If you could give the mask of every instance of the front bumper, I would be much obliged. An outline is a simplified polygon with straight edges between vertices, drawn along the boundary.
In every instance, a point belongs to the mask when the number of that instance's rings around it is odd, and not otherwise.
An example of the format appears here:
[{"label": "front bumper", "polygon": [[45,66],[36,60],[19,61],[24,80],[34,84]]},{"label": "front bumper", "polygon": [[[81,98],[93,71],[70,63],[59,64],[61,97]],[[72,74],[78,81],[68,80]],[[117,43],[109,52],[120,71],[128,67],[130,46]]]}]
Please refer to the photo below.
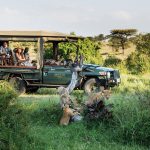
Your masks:
[{"label": "front bumper", "polygon": [[109,79],[108,82],[108,86],[112,87],[117,86],[119,86],[120,82],[121,84],[121,79],[119,78],[115,79]]}]

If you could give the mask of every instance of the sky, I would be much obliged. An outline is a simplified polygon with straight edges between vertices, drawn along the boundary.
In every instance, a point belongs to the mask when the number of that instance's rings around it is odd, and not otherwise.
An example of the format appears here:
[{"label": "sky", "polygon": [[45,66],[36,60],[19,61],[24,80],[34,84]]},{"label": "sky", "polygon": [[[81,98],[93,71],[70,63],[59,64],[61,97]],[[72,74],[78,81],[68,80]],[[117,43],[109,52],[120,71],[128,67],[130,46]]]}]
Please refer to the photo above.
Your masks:
[{"label": "sky", "polygon": [[93,36],[101,34],[109,34],[112,29],[136,28],[140,32],[145,33],[150,32],[150,0],[0,0],[1,7],[0,10],[0,30],[39,30],[54,31],[66,33],[74,32],[78,35],[87,36]]}]

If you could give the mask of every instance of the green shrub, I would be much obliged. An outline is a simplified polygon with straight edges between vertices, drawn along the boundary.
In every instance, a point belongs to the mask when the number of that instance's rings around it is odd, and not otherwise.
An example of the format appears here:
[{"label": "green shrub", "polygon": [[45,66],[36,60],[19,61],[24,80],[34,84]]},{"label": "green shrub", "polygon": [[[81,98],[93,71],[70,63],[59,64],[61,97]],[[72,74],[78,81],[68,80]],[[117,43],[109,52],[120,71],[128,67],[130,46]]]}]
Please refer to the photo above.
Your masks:
[{"label": "green shrub", "polygon": [[8,106],[11,100],[12,100],[17,97],[17,95],[15,91],[10,85],[8,85],[10,84],[5,81],[0,81],[0,110],[1,112],[5,110]]},{"label": "green shrub", "polygon": [[109,57],[105,59],[104,64],[104,66],[118,66],[116,65],[121,64],[122,60],[114,56],[109,56]]},{"label": "green shrub", "polygon": [[142,53],[134,52],[133,53],[129,55],[126,61],[126,65],[129,71],[134,74],[145,73],[150,71],[150,59],[148,55]]},{"label": "green shrub", "polygon": [[128,73],[128,71],[125,65],[124,61],[123,61],[120,59],[114,56],[109,56],[109,57],[105,59],[103,66],[108,67],[115,68],[116,69],[120,69],[118,70],[122,73]]},{"label": "green shrub", "polygon": [[10,146],[9,140],[10,137],[13,132],[13,128],[16,128],[17,124],[16,125],[16,120],[19,118],[15,118],[17,110],[14,106],[13,109],[10,108],[14,105],[10,105],[11,102],[16,98],[17,98],[17,95],[14,89],[10,86],[8,82],[4,81],[0,81],[0,149],[9,149],[9,144]]},{"label": "green shrub", "polygon": [[143,35],[142,34],[138,35],[135,39],[135,42],[134,42],[136,45],[136,50],[140,53],[147,54],[145,55],[150,55],[150,33]]}]

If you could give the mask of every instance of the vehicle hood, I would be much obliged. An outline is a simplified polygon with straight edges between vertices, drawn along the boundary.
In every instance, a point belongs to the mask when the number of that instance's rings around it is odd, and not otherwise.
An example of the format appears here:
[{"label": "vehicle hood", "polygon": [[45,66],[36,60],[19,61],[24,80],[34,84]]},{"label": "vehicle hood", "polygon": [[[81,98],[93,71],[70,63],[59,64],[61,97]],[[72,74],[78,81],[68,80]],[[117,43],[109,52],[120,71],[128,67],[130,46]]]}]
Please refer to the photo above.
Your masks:
[{"label": "vehicle hood", "polygon": [[103,67],[99,65],[91,64],[85,64],[83,65],[83,69],[85,69],[96,70],[108,72],[110,71],[114,71],[116,69],[111,68]]}]

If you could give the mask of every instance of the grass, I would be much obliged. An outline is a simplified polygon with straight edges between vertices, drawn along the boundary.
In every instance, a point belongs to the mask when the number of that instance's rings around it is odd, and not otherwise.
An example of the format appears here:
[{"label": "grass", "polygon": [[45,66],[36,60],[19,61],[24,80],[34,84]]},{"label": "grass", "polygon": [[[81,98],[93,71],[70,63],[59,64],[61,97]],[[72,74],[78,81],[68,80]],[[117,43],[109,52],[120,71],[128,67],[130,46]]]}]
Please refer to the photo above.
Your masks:
[{"label": "grass", "polygon": [[[55,89],[40,89],[36,94],[30,95],[21,95],[11,107],[10,109],[11,115],[15,125],[14,130],[9,136],[9,149],[16,150],[55,150],[59,149],[72,150],[92,150],[96,149],[109,150],[119,150],[117,149],[126,150],[144,150],[149,149],[150,131],[150,94],[149,90],[150,84],[150,80],[148,76],[141,77],[129,75],[122,75],[122,84],[118,87],[114,88],[112,96],[106,103],[114,103],[113,114],[113,119],[106,121],[100,121],[88,123],[84,120],[80,122],[76,123],[72,123],[68,126],[64,127],[59,126],[59,120],[61,116],[62,112],[59,105],[59,98]],[[81,101],[86,98],[81,91],[74,91],[72,95],[77,97]],[[14,110],[14,106],[16,107],[15,112],[11,110]],[[20,113],[15,114],[19,109]]]},{"label": "grass", "polygon": [[[73,123],[66,127],[60,127],[58,124],[61,112],[57,112],[59,111],[58,104],[58,96],[45,96],[39,99],[39,95],[37,96],[34,95],[32,98],[32,101],[27,100],[27,98],[32,96],[26,95],[19,98],[19,105],[22,105],[26,110],[30,111],[30,116],[29,127],[27,135],[32,139],[32,143],[24,143],[23,147],[20,148],[23,149],[82,149],[107,149],[136,149],[134,150],[141,149],[147,149],[138,145],[127,144],[123,145],[122,143],[117,142],[113,140],[113,136],[110,130],[106,130],[103,124],[99,124],[99,126],[93,127],[95,126],[89,128],[84,122],[77,123]],[[54,98],[57,100],[52,100]]]}]

